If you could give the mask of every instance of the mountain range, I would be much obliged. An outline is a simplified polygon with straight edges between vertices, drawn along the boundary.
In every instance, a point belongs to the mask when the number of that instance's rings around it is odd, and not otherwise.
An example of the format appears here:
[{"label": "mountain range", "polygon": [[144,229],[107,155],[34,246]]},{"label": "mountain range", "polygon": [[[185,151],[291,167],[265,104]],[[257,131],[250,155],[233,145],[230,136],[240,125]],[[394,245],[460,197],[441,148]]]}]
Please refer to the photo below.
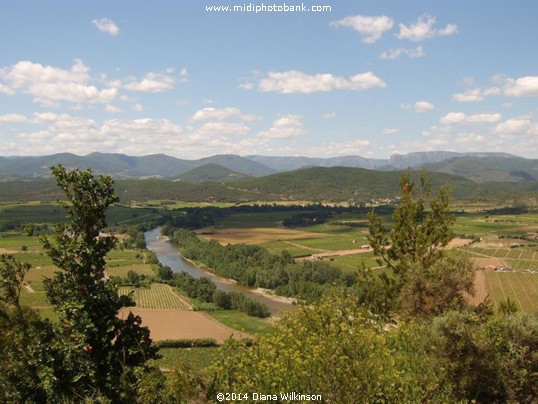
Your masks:
[{"label": "mountain range", "polygon": [[317,158],[298,156],[281,157],[252,155],[243,157],[236,155],[217,155],[196,160],[186,160],[164,155],[130,156],[112,153],[94,153],[84,156],[66,153],[35,157],[0,157],[0,179],[47,178],[51,176],[49,167],[60,163],[67,167],[91,168],[96,174],[108,175],[118,179],[137,179],[158,178],[197,183],[206,181],[229,182],[250,177],[261,177],[276,173],[312,167],[340,167],[363,168],[372,170],[389,171],[423,167],[431,171],[462,176],[475,182],[511,182],[532,181],[538,179],[538,160],[525,158],[503,153],[460,153],[441,151],[433,152],[418,152],[402,155],[396,154],[387,159],[371,159],[358,156],[345,156],[329,158]]}]

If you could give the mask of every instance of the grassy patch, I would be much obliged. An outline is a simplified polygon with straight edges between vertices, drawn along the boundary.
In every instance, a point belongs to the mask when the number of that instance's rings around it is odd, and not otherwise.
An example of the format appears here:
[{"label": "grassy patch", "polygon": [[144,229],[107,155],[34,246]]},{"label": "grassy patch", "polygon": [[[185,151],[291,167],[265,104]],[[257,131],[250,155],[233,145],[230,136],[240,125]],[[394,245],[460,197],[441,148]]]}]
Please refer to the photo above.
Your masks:
[{"label": "grassy patch", "polygon": [[350,255],[340,256],[334,257],[324,258],[324,261],[328,261],[329,264],[339,268],[344,271],[349,272],[356,272],[363,262],[367,268],[373,268],[379,266],[372,252],[367,252],[369,253],[365,253]]},{"label": "grassy patch", "polygon": [[187,366],[194,371],[201,371],[212,365],[219,351],[220,347],[208,347],[204,348],[162,348],[158,351],[162,356],[160,360],[151,361],[151,363],[161,368],[172,369],[181,365]]},{"label": "grassy patch", "polygon": [[252,334],[269,334],[275,331],[269,320],[252,317],[236,310],[222,310],[220,311],[212,311],[207,313],[220,322],[236,330]]}]

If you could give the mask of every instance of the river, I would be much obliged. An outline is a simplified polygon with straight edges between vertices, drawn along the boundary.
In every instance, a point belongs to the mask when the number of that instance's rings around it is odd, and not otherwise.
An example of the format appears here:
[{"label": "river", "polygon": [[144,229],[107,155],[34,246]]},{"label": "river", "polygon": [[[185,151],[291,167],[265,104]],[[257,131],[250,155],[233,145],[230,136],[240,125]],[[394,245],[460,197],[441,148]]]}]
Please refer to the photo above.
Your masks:
[{"label": "river", "polygon": [[244,286],[232,280],[219,277],[211,272],[202,270],[181,257],[178,248],[168,241],[161,237],[161,228],[156,228],[145,233],[145,238],[147,249],[155,253],[160,263],[171,268],[173,272],[186,272],[195,278],[207,277],[211,279],[216,286],[218,290],[229,292],[233,291],[242,293],[254,300],[266,304],[271,314],[275,314],[283,310],[288,310],[294,307],[291,304],[275,300],[261,294],[253,292],[250,288]]}]

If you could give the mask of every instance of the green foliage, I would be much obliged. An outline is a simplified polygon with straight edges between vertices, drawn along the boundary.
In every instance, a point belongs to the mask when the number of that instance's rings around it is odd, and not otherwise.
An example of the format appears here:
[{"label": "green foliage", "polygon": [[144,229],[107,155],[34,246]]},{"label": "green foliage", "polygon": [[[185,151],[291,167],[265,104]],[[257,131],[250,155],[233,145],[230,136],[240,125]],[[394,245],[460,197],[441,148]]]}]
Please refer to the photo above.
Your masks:
[{"label": "green foliage", "polygon": [[321,394],[324,402],[419,402],[425,400],[435,402],[449,401],[448,389],[442,383],[442,370],[436,367],[431,357],[416,349],[416,336],[396,327],[386,331],[385,326],[379,319],[360,306],[355,298],[330,296],[312,308],[302,308],[288,313],[278,325],[275,334],[260,337],[251,347],[242,346],[240,342],[230,341],[224,346],[214,368],[214,379],[210,395],[224,391],[266,392],[276,394],[294,391]]},{"label": "green foliage", "polygon": [[31,269],[29,264],[22,263],[10,255],[2,254],[0,256],[0,313],[10,307],[20,308],[19,299],[23,285],[25,274]]},{"label": "green foliage", "polygon": [[475,400],[480,403],[505,402],[529,403],[538,401],[538,358],[536,354],[538,347],[538,318],[516,313],[502,316],[479,316],[471,312],[459,311],[451,311],[434,320],[429,330],[429,340],[427,344],[434,347],[433,352],[437,359],[438,365],[446,369],[446,382],[452,384],[455,398],[459,400]]},{"label": "green foliage", "polygon": [[[376,309],[386,315],[396,308],[403,314],[413,316],[437,315],[451,308],[461,307],[464,303],[463,292],[473,293],[474,269],[471,263],[464,257],[448,257],[445,248],[453,237],[453,233],[450,227],[455,221],[454,215],[449,211],[449,193],[447,187],[441,187],[437,195],[429,200],[430,186],[424,171],[420,178],[420,188],[416,190],[416,185],[411,178],[411,172],[402,175],[400,184],[402,193],[400,204],[396,208],[392,216],[393,226],[390,232],[385,229],[382,218],[373,211],[369,215],[369,234],[368,239],[375,253],[379,257],[378,262],[388,266],[394,274],[394,280],[381,279],[381,295],[386,301]],[[372,290],[368,285],[362,289]]]},{"label": "green foliage", "polygon": [[57,382],[54,373],[54,369],[61,364],[55,363],[51,353],[50,347],[54,340],[54,335],[49,323],[40,319],[36,312],[26,306],[20,307],[17,302],[16,307],[3,307],[0,311],[0,361],[2,365],[0,369],[0,401],[5,402],[44,402],[57,396],[50,388]]},{"label": "green foliage", "polygon": [[119,310],[134,304],[129,297],[118,295],[116,286],[104,280],[105,256],[115,245],[115,238],[100,234],[102,229],[106,227],[105,214],[107,207],[118,200],[113,191],[113,181],[107,177],[94,178],[90,170],[82,171],[75,169],[68,172],[62,165],[52,169],[60,188],[68,199],[60,204],[68,213],[69,222],[55,225],[55,243],[44,236],[42,244],[55,265],[63,270],[44,282],[48,298],[59,314],[60,321],[53,326],[56,338],[51,347],[57,352],[57,360],[60,365],[55,371],[57,382],[53,389],[69,397],[81,397],[98,393],[116,402],[129,401],[134,393],[133,387],[146,367],[145,362],[156,355],[156,349],[152,347],[148,329],[140,326],[141,318],[130,313],[125,320],[118,317]]},{"label": "green foliage", "polygon": [[503,314],[504,315],[509,315],[518,312],[518,307],[516,302],[509,297],[506,298],[506,299],[500,302],[499,307],[499,312]]},{"label": "green foliage", "polygon": [[218,346],[216,340],[212,338],[199,338],[197,339],[187,339],[169,340],[165,340],[157,341],[154,345],[160,348],[191,348],[210,347],[214,347]]},{"label": "green foliage", "polygon": [[393,227],[388,235],[381,219],[373,210],[369,215],[369,229],[370,235],[368,239],[376,255],[381,258],[378,263],[388,265],[396,275],[403,276],[411,265],[418,263],[423,267],[427,267],[440,259],[443,255],[443,249],[453,237],[450,227],[455,221],[454,217],[449,210],[449,195],[447,187],[442,187],[437,195],[430,201],[430,211],[425,210],[430,187],[424,172],[420,179],[420,189],[416,190],[416,185],[411,179],[411,173],[403,174],[400,183],[402,193],[400,203],[396,208],[393,215]]},{"label": "green foliage", "polygon": [[159,279],[167,281],[172,279],[173,277],[173,272],[171,268],[167,266],[158,265],[157,270],[157,276]]}]

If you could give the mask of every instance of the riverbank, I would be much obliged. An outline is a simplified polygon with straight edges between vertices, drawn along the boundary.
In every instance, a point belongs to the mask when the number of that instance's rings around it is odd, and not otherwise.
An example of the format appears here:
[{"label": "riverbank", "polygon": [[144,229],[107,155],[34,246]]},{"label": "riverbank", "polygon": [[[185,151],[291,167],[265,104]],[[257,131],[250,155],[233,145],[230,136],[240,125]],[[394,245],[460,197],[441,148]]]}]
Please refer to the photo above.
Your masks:
[{"label": "riverbank", "polygon": [[276,315],[281,311],[289,310],[293,308],[292,299],[274,295],[270,292],[249,288],[232,279],[222,277],[210,268],[202,264],[183,258],[180,253],[178,246],[170,242],[166,236],[162,236],[160,232],[160,228],[156,228],[145,233],[147,248],[155,254],[162,265],[170,267],[173,272],[185,272],[196,278],[207,277],[216,285],[218,290],[225,292],[236,292],[241,293],[254,300],[266,305],[272,315]]}]

